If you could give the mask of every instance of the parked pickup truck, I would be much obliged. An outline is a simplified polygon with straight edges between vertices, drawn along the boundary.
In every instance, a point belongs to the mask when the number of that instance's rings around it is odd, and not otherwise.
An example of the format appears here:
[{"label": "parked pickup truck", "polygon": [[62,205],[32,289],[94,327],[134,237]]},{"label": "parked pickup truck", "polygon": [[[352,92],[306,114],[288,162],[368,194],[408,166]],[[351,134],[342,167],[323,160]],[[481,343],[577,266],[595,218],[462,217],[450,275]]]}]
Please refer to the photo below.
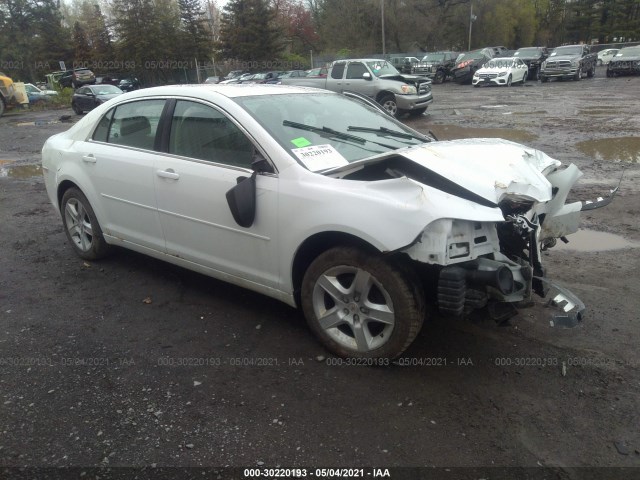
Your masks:
[{"label": "parked pickup truck", "polygon": [[551,78],[572,78],[575,80],[580,80],[585,72],[589,78],[594,77],[597,60],[597,53],[591,53],[589,45],[565,45],[554,49],[546,60],[542,64],[540,70],[540,78],[541,82],[546,82]]},{"label": "parked pickup truck", "polygon": [[333,62],[326,78],[283,78],[281,83],[285,84],[320,88],[339,92],[350,91],[365,95],[375,100],[390,114],[394,116],[400,116],[406,113],[413,115],[420,115],[426,111],[427,107],[433,100],[431,89],[431,80],[421,77],[401,74],[387,61],[379,59],[350,59]]}]

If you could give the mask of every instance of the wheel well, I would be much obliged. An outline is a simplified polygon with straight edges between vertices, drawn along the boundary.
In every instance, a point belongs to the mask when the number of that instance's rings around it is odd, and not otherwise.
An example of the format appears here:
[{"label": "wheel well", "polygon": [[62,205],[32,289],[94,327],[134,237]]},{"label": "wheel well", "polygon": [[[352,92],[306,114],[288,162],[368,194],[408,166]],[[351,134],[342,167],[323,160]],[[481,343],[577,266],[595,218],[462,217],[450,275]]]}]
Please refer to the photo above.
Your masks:
[{"label": "wheel well", "polygon": [[348,246],[357,247],[372,253],[380,253],[379,250],[369,243],[356,236],[340,232],[323,232],[314,235],[305,240],[298,249],[294,258],[292,269],[292,281],[296,303],[300,307],[300,291],[304,274],[312,262],[316,258],[322,253],[332,248],[339,246]]},{"label": "wheel well", "polygon": [[62,199],[66,191],[70,188],[74,187],[79,188],[78,186],[69,180],[64,180],[66,181],[61,182],[57,190],[57,196],[58,206],[60,207]]},{"label": "wheel well", "polygon": [[395,94],[389,91],[382,91],[377,94],[376,99],[377,102],[381,102],[379,101],[384,97],[388,95],[392,95],[395,99]]}]

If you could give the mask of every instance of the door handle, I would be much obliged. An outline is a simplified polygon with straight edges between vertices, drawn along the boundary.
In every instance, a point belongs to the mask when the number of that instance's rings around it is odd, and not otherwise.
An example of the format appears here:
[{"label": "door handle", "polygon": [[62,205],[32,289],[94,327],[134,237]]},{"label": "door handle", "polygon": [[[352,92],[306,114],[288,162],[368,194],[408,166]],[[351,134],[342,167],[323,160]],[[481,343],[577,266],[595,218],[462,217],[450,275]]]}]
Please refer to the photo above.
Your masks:
[{"label": "door handle", "polygon": [[165,178],[174,180],[178,180],[180,176],[172,169],[169,169],[165,170],[159,170],[157,171],[157,175],[162,178]]},{"label": "door handle", "polygon": [[88,155],[84,155],[82,158],[83,162],[88,163],[96,163],[97,160],[96,159],[93,155],[94,154],[90,154]]}]

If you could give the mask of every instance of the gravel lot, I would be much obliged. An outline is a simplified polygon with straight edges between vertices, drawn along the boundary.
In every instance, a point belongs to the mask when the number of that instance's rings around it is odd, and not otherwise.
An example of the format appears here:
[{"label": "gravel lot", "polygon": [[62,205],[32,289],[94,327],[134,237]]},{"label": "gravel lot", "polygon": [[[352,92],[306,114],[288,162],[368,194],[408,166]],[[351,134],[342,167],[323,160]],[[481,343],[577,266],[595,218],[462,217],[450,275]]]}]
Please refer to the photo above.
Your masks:
[{"label": "gravel lot", "polygon": [[[78,117],[66,110],[6,114],[0,121],[0,414],[0,467],[409,467],[549,467],[544,478],[578,478],[640,475],[640,328],[638,323],[640,308],[640,220],[640,77],[606,79],[601,69],[596,78],[501,88],[461,86],[450,83],[434,86],[435,101],[423,117],[404,120],[418,130],[431,130],[441,139],[497,135],[531,145],[564,162],[575,162],[584,173],[573,198],[594,199],[620,183],[620,192],[611,205],[584,215],[582,237],[543,256],[551,276],[581,297],[588,307],[581,326],[571,330],[550,329],[544,308],[525,309],[504,328],[487,319],[454,320],[433,316],[403,359],[410,365],[375,368],[344,365],[327,354],[307,329],[301,313],[273,300],[122,249],[102,262],[86,263],[76,257],[46,196],[38,164],[42,145],[47,136],[67,129]],[[636,467],[613,470],[578,469],[574,467]],[[518,471],[521,479],[542,470]],[[491,478],[513,470],[495,469]],[[70,122],[59,122],[61,115],[71,115]]]}]

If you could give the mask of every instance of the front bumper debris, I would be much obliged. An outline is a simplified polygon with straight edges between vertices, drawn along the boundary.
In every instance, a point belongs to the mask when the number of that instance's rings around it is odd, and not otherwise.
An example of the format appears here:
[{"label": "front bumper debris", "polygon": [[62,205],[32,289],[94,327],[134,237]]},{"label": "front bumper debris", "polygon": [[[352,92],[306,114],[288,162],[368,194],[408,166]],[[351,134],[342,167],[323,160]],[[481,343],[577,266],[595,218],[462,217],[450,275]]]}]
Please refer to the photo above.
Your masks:
[{"label": "front bumper debris", "polygon": [[570,291],[552,282],[546,278],[540,277],[535,277],[539,282],[543,283],[548,291],[546,296],[548,299],[545,306],[553,309],[549,320],[550,326],[555,327],[572,328],[581,323],[583,313],[585,309],[584,303]]}]

